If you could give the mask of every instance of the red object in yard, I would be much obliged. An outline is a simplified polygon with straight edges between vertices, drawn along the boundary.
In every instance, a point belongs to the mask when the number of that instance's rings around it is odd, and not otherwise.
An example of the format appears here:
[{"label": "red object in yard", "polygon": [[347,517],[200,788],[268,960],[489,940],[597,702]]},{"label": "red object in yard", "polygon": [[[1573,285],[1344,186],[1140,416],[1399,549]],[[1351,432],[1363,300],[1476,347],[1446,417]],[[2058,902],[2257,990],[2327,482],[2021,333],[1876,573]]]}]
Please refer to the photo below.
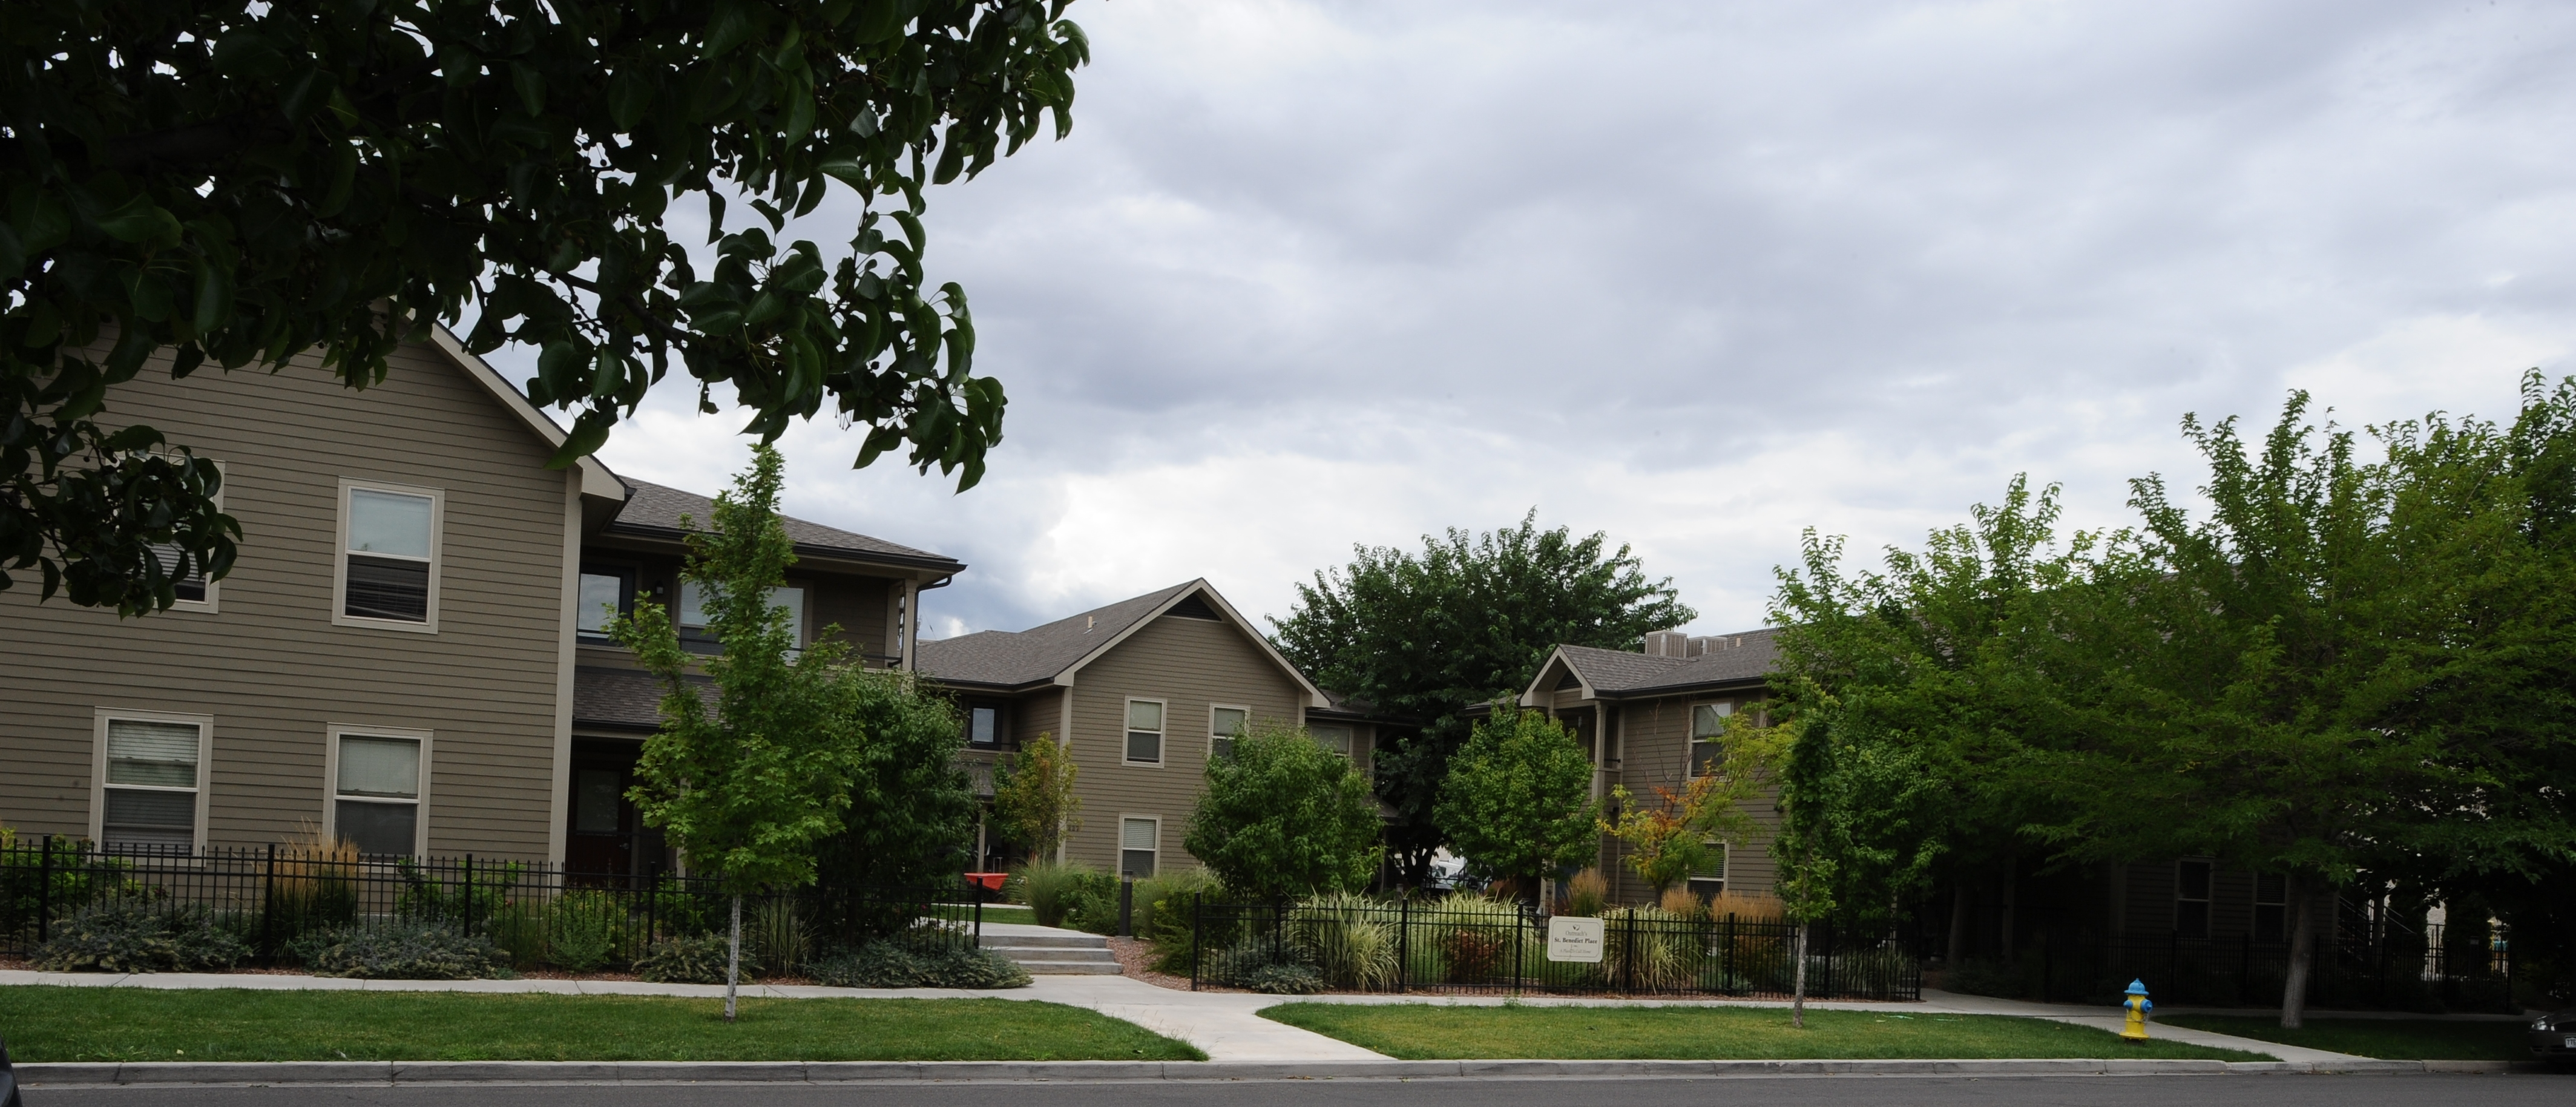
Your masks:
[{"label": "red object in yard", "polygon": [[970,872],[962,875],[968,883],[988,891],[998,892],[1002,887],[1007,874],[999,872]]}]

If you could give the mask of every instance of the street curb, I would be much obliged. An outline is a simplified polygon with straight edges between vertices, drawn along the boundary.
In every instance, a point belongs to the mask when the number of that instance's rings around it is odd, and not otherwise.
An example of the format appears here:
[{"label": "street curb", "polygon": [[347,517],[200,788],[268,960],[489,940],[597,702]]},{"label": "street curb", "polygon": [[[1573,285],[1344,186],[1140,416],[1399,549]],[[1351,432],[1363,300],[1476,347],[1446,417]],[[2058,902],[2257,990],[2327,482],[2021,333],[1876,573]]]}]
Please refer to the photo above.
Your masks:
[{"label": "street curb", "polygon": [[15,1066],[20,1080],[27,1086],[106,1085],[254,1085],[327,1084],[404,1085],[475,1083],[531,1084],[1085,1082],[1407,1079],[1731,1078],[1811,1076],[2171,1076],[2194,1075],[2504,1073],[2533,1067],[2509,1062],[2444,1061],[2250,1062],[2125,1059],[2035,1059],[2031,1060],[1778,1060],[1774,1061],[1570,1060],[1179,1062],[1086,1061],[1034,1062],[535,1062],[529,1061],[27,1063]]}]

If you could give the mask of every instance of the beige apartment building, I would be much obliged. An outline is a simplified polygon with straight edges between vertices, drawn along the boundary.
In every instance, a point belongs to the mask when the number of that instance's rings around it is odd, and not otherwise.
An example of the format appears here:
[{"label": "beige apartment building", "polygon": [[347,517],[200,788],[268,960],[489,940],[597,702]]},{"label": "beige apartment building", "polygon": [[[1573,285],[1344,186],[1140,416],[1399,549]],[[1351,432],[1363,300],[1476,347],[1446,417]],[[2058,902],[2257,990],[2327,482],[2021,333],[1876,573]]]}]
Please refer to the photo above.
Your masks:
[{"label": "beige apartment building", "polygon": [[[165,357],[111,393],[109,417],[147,423],[223,466],[223,506],[245,529],[237,568],[221,581],[188,583],[178,608],[139,619],[39,598],[32,586],[0,592],[0,822],[25,833],[79,836],[120,848],[259,847],[318,829],[378,854],[466,854],[620,872],[652,862],[660,852],[622,797],[658,695],[624,651],[596,634],[608,609],[651,595],[678,609],[686,638],[693,596],[676,584],[684,516],[705,525],[712,505],[694,494],[618,477],[593,459],[563,471],[545,468],[564,432],[488,366],[441,330],[396,352],[384,383],[351,391],[307,356],[277,373],[206,370],[172,381]],[[878,667],[910,665],[919,595],[965,568],[936,554],[790,519],[798,560],[779,596],[808,642],[835,627]]]}]

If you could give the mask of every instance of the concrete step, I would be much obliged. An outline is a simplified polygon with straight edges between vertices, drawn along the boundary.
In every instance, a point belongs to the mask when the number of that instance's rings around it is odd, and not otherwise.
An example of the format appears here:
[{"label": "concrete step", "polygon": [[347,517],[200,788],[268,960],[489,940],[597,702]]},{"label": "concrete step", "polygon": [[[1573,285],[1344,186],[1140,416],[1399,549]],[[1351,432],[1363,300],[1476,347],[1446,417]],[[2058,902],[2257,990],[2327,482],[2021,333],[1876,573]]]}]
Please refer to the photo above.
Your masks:
[{"label": "concrete step", "polygon": [[1060,962],[1117,963],[1114,955],[1106,948],[1033,947],[1017,945],[1002,946],[986,945],[983,949],[1023,963],[1034,962]]},{"label": "concrete step", "polygon": [[1022,960],[1014,958],[1015,963],[1032,975],[1119,975],[1123,973],[1122,967],[1113,959],[1105,962],[1083,961]]},{"label": "concrete step", "polygon": [[985,948],[1018,947],[1077,948],[1106,950],[1108,945],[1107,937],[1080,933],[1034,934],[1002,934],[989,931],[979,939]]}]

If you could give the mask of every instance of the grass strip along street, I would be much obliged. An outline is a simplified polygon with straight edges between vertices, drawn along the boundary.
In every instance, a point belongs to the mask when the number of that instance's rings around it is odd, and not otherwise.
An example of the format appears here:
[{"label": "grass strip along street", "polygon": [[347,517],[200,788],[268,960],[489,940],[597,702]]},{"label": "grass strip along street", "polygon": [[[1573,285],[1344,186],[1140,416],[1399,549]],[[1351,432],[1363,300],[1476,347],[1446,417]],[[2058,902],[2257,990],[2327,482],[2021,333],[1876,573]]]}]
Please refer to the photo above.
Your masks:
[{"label": "grass strip along street", "polygon": [[1263,1010],[1263,1016],[1403,1059],[1672,1059],[1681,1060],[2112,1058],[2271,1060],[2263,1055],[2163,1041],[2128,1044],[2105,1030],[2016,1017],[1808,1010],[1806,1030],[1791,1028],[1787,1010],[1758,1008],[1379,1005],[1292,1003]]},{"label": "grass strip along street", "polygon": [[1120,1020],[1061,1004],[1002,999],[753,999],[742,1001],[738,1023],[723,1023],[720,1000],[653,997],[0,986],[0,1032],[16,1061],[76,1061],[589,1060],[686,1061],[1201,1060],[1200,1050]]},{"label": "grass strip along street", "polygon": [[2276,1016],[2229,1016],[2192,1014],[2157,1018],[2160,1023],[2309,1048],[2390,1060],[2475,1060],[2510,1061],[2531,1060],[2523,1021],[2462,1021],[2419,1019],[2336,1019],[2309,1017],[2301,1030],[2283,1030]]}]

